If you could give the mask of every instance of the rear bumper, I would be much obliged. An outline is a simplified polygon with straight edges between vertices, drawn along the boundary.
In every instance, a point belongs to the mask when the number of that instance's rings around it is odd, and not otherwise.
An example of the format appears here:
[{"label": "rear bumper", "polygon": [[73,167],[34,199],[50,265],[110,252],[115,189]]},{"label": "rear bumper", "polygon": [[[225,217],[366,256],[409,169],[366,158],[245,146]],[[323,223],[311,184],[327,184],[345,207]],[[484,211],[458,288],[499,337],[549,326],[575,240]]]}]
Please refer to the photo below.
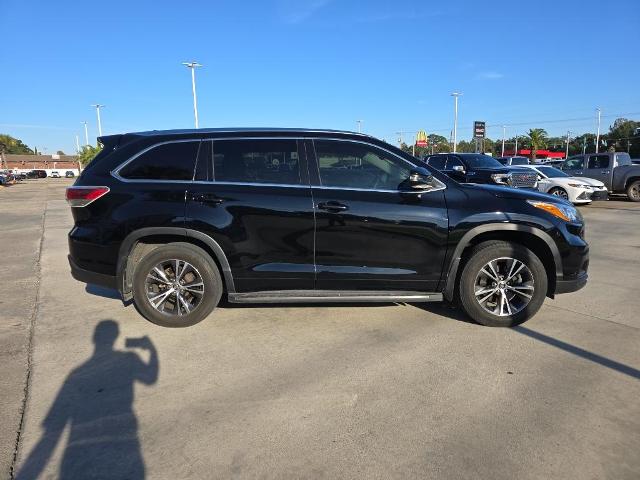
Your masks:
[{"label": "rear bumper", "polygon": [[556,281],[556,285],[555,294],[569,293],[577,291],[581,289],[586,285],[588,278],[587,272],[583,272],[583,273],[575,278],[558,280]]},{"label": "rear bumper", "polygon": [[116,277],[83,269],[77,266],[70,255],[68,259],[70,265],[72,277],[78,281],[90,284],[98,285],[116,290]]}]

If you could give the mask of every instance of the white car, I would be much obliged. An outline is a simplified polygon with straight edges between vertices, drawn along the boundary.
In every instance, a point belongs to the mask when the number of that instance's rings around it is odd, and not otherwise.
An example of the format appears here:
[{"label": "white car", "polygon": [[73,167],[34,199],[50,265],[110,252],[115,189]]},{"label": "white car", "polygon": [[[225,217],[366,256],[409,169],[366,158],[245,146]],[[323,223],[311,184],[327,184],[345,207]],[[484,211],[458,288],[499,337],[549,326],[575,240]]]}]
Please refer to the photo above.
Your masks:
[{"label": "white car", "polygon": [[554,167],[542,165],[527,165],[520,168],[530,168],[537,172],[539,176],[538,187],[539,191],[560,197],[574,204],[586,204],[595,199],[606,199],[608,194],[607,190],[603,182],[594,179],[583,177],[571,177],[564,172]]},{"label": "white car", "polygon": [[51,178],[61,178],[61,177],[58,171],[52,171],[51,174]]}]

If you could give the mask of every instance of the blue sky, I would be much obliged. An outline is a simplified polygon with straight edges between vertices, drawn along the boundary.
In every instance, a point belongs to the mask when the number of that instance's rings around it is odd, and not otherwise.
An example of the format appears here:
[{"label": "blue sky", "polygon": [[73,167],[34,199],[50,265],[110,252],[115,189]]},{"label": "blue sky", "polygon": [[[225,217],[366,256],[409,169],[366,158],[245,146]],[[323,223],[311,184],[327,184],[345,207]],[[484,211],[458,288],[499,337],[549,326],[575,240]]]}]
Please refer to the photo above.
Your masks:
[{"label": "blue sky", "polygon": [[97,133],[94,103],[106,104],[102,117],[104,134],[151,129],[192,128],[193,122],[190,75],[181,62],[194,59],[205,65],[196,72],[201,127],[266,126],[356,129],[356,119],[363,119],[363,131],[392,142],[396,140],[395,132],[421,129],[448,137],[453,121],[452,91],[460,91],[459,138],[470,138],[473,120],[486,120],[490,138],[502,137],[502,124],[510,125],[507,136],[534,127],[544,127],[552,134],[595,131],[595,106],[602,107],[605,130],[619,113],[640,120],[640,2],[636,0],[561,0],[527,3],[508,1],[451,1],[447,2],[354,0],[176,1],[66,1],[0,0],[0,31],[3,47],[3,67],[0,71],[0,130],[52,154],[60,148],[69,153],[75,149],[75,134],[84,137],[81,121],[88,121],[91,140]]}]

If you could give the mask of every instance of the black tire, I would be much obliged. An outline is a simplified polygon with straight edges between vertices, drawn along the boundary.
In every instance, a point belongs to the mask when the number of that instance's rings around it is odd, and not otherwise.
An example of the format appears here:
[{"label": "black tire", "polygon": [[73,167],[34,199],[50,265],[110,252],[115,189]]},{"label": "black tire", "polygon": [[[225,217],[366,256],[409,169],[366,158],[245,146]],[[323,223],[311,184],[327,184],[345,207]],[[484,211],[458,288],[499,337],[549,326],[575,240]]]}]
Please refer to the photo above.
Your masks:
[{"label": "black tire", "polygon": [[628,185],[627,190],[627,195],[629,199],[630,200],[636,202],[640,202],[640,180],[636,180]]},{"label": "black tire", "polygon": [[[510,327],[521,324],[535,315],[541,307],[546,296],[548,283],[547,273],[541,260],[530,250],[519,244],[502,241],[489,241],[477,245],[468,256],[459,280],[458,289],[458,294],[462,308],[469,317],[482,325],[494,327]],[[489,312],[485,307],[492,305],[493,298],[500,299],[500,292],[488,300],[483,307],[480,303],[480,299],[476,298],[476,292],[482,292],[483,286],[477,283],[482,280],[481,275],[488,279],[481,271],[491,260],[502,259],[495,265],[509,265],[509,260],[502,260],[505,258],[514,259],[524,264],[528,268],[523,270],[522,278],[516,276],[516,280],[524,281],[523,277],[525,274],[530,281],[513,286],[519,289],[534,289],[531,298],[519,311],[515,308],[513,314],[502,316]],[[514,307],[518,308],[518,303],[525,303],[527,297],[518,295],[507,285],[503,291],[507,296],[511,294],[514,301]],[[495,288],[492,284],[484,287],[490,289]],[[529,294],[531,290],[520,290]],[[496,308],[502,309],[502,305],[498,306],[496,301]],[[479,295],[484,298],[485,291]],[[509,301],[509,306],[511,312],[511,305]]]},{"label": "black tire", "polygon": [[558,196],[568,201],[569,199],[568,193],[563,188],[557,187],[555,187],[550,190],[549,191],[548,193],[555,196]]},{"label": "black tire", "polygon": [[[178,328],[192,326],[206,318],[219,303],[223,290],[223,285],[220,273],[215,263],[206,252],[198,247],[188,243],[175,242],[155,248],[146,255],[137,263],[133,276],[133,300],[137,309],[147,320],[164,327]],[[147,284],[147,277],[154,267],[163,262],[167,262],[174,259],[189,263],[194,268],[193,279],[197,275],[202,278],[202,295],[193,296],[186,292],[196,304],[190,312],[179,314],[163,313],[151,305],[148,295],[153,295],[151,289],[157,286]],[[168,297],[169,306],[176,310],[175,305],[178,301],[175,295]],[[180,306],[176,311],[180,313]]]}]

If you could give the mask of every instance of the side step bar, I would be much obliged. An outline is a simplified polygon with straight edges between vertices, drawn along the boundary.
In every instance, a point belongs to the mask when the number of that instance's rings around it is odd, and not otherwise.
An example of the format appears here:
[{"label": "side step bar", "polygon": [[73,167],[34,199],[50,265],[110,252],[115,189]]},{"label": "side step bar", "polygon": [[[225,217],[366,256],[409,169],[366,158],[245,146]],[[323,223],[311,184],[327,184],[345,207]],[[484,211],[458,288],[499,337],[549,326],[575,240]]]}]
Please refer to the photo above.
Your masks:
[{"label": "side step bar", "polygon": [[434,293],[411,291],[346,291],[324,290],[282,290],[280,291],[266,291],[239,293],[229,293],[228,298],[231,303],[343,303],[366,302],[380,302],[384,303],[391,302],[414,303],[443,301],[443,293]]}]

